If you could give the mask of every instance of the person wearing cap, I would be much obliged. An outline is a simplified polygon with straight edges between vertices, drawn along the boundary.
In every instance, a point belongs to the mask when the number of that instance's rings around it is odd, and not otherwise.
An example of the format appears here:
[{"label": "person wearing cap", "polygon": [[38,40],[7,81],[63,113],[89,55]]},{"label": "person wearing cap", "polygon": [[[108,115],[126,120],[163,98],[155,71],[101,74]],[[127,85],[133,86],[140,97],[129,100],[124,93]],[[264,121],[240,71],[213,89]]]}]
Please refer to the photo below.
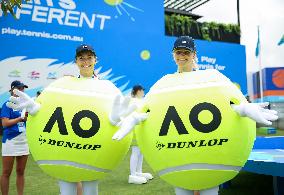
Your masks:
[{"label": "person wearing cap", "polygon": [[198,67],[196,63],[197,56],[196,55],[196,47],[194,41],[191,37],[187,36],[181,36],[175,41],[173,49],[173,57],[175,62],[177,66],[177,73],[188,72],[198,70]]},{"label": "person wearing cap", "polygon": [[[83,44],[76,48],[75,58],[75,62],[79,70],[79,75],[76,77],[81,78],[98,79],[98,77],[95,73],[94,71],[94,67],[97,62],[97,57],[95,51],[91,45]],[[94,195],[98,194],[98,181],[89,181],[73,182],[69,182],[61,180],[59,180],[59,183],[61,195],[76,195],[74,194]]]},{"label": "person wearing cap", "polygon": [[[95,52],[91,45],[83,44],[78,46],[76,50],[75,57],[75,62],[78,67],[79,71],[78,78],[99,79],[97,75],[96,75],[94,71],[94,67],[97,62],[97,57]],[[59,180],[60,191],[61,195],[75,195],[79,194],[88,195],[98,195],[98,181],[96,180],[92,181],[70,182]],[[29,114],[34,115],[38,112],[40,108],[40,104],[36,102],[30,97],[26,94],[18,90],[14,90],[14,93],[20,96],[16,99],[10,98],[10,101],[6,105],[11,108],[18,108],[25,109]],[[118,108],[113,110],[114,112],[109,115],[115,117],[109,118],[111,123],[115,126],[119,121],[121,117],[132,110],[129,106],[127,98],[122,97],[124,100],[119,103],[119,105],[114,104],[114,106]],[[83,192],[79,192],[81,187]]]},{"label": "person wearing cap", "polygon": [[[196,62],[197,57],[196,54],[196,48],[195,43],[193,38],[188,36],[179,36],[174,43],[173,49],[172,50],[173,54],[173,58],[177,66],[177,73],[189,72],[198,70],[198,66]],[[176,195],[198,195],[201,193],[198,191],[187,190],[180,188],[176,187],[175,190]],[[213,188],[208,190],[204,190],[202,194],[203,195],[213,195],[218,194],[218,189],[220,188],[216,187],[218,188]]]},{"label": "person wearing cap", "polygon": [[[173,57],[178,67],[177,73],[188,72],[198,70],[198,66],[196,64],[196,47],[194,41],[191,37],[187,36],[178,37],[174,44],[173,51]],[[269,125],[270,121],[278,120],[277,111],[265,109],[265,106],[268,106],[268,103],[260,103],[258,104],[246,103],[238,105],[234,105],[232,102],[231,106],[240,116],[244,117],[248,117],[257,122]],[[195,191],[194,194],[209,195],[218,195],[219,186],[217,186],[212,188],[200,191],[200,192]],[[175,189],[176,195],[189,195],[193,194],[193,190],[187,190],[180,188],[176,187]]]},{"label": "person wearing cap", "polygon": [[[196,48],[195,44],[194,39],[188,36],[182,36],[177,38],[174,44],[172,51],[174,60],[177,66],[177,70],[176,74],[181,74],[186,72],[197,71],[198,67],[196,63]],[[241,117],[248,117],[257,122],[267,125],[271,125],[273,123],[270,121],[274,121],[278,119],[277,112],[273,110],[269,110],[264,108],[269,104],[267,103],[243,103],[239,105],[231,104],[232,109],[236,111]],[[135,119],[135,117],[129,117],[122,121],[120,126],[121,128],[117,131],[113,137],[114,140],[120,140],[124,138],[127,134],[131,132],[134,128],[140,121]],[[175,186],[175,191],[176,195],[195,195],[200,193],[202,195],[218,195],[219,186],[208,189],[198,191],[192,190],[183,189]],[[184,178],[185,181],[188,178]]]},{"label": "person wearing cap", "polygon": [[[135,131],[134,134],[132,142],[132,148],[131,146],[132,152],[130,158],[130,174],[128,179],[128,183],[133,184],[143,184],[148,182],[146,181],[153,179],[153,178],[152,174],[148,173],[144,173],[142,172],[143,160],[143,155],[140,150],[137,144],[135,137]],[[143,106],[144,90],[143,86],[139,85],[135,85],[132,89],[131,94],[132,100],[130,101],[138,107],[136,108],[140,108]]]},{"label": "person wearing cap", "polygon": [[79,73],[78,78],[82,78],[80,77],[87,78],[93,78],[98,79],[97,75],[94,72],[94,67],[97,62],[97,57],[95,52],[93,48],[89,45],[84,44],[77,47],[76,51],[75,60],[77,66],[78,66],[80,74]]},{"label": "person wearing cap", "polygon": [[[95,52],[92,46],[85,44],[81,44],[83,45],[78,46],[76,50],[75,57],[75,62],[79,70],[79,75],[76,77],[81,78],[98,79],[98,78],[94,71],[94,67],[97,62],[97,57]],[[98,181],[90,181],[74,182],[70,182],[59,180],[60,191],[61,195],[77,195],[78,190],[78,194],[91,195],[98,195]],[[21,108],[21,109],[25,108],[29,114],[34,115],[40,110],[40,104],[36,102],[30,97],[21,90],[16,90],[13,92],[19,96],[19,101],[14,99],[10,99],[10,102],[7,103],[7,106],[13,108]]]},{"label": "person wearing cap", "polygon": [[[27,114],[23,113],[19,110],[15,110],[11,108],[7,107],[6,102],[2,105],[1,116],[3,128],[2,147],[2,164],[1,187],[1,191],[3,195],[8,195],[9,191],[9,180],[13,167],[14,162],[16,158],[16,181],[17,191],[19,195],[23,195],[24,187],[24,173],[29,153],[29,150],[26,137],[26,126]],[[23,92],[25,88],[29,87],[20,81],[16,80],[11,83],[11,90],[10,88],[11,97],[18,97],[12,90],[16,89]]]},{"label": "person wearing cap", "polygon": [[[198,70],[198,67],[196,63],[197,56],[196,55],[196,48],[195,43],[193,38],[188,36],[181,36],[176,39],[173,48],[173,57],[175,62],[177,66],[177,73],[189,72]],[[232,102],[231,106],[240,116],[244,117],[248,117],[257,122],[262,123],[268,125],[272,121],[278,119],[277,112],[273,110],[270,110],[263,108],[269,104],[267,103],[253,104],[247,103],[238,105],[234,105]],[[212,188],[204,190],[196,191],[188,190],[176,187],[175,190],[176,195],[191,195],[195,194],[195,195],[199,194],[204,195],[217,195],[219,190],[219,186],[217,186]]]}]

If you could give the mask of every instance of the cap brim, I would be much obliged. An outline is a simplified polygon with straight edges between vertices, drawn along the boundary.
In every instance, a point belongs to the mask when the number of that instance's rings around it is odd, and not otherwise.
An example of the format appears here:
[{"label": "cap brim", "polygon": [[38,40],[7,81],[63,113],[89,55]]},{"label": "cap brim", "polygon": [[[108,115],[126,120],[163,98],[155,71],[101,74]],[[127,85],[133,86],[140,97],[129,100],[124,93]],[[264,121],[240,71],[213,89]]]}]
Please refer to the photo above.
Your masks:
[{"label": "cap brim", "polygon": [[15,88],[20,88],[21,87],[28,88],[28,86],[24,84],[16,86],[11,89],[10,90],[10,91],[14,89]]},{"label": "cap brim", "polygon": [[24,84],[22,84],[15,87],[21,87],[28,88],[28,86]]},{"label": "cap brim", "polygon": [[192,52],[196,51],[194,49],[184,46],[179,46],[174,48],[173,47],[173,51],[177,50],[178,49],[185,49],[191,51]]},{"label": "cap brim", "polygon": [[85,48],[87,49],[82,49],[76,52],[76,56],[80,53],[85,51],[89,51],[92,52],[96,57],[96,54],[94,50],[89,49]]}]

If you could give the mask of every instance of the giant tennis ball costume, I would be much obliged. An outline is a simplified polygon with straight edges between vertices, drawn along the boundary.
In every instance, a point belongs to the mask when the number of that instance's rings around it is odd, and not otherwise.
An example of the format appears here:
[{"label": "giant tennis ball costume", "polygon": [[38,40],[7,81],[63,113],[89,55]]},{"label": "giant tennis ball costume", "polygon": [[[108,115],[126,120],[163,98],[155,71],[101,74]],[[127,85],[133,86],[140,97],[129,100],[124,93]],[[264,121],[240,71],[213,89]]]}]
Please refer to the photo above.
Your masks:
[{"label": "giant tennis ball costume", "polygon": [[48,174],[59,179],[73,182],[95,180],[103,178],[107,173],[114,169],[127,152],[131,143],[132,135],[128,136],[121,142],[112,141],[112,136],[118,128],[111,125],[109,121],[108,116],[111,110],[113,100],[116,95],[120,93],[119,89],[114,86],[110,81],[70,77],[65,77],[50,84],[41,94],[36,101],[40,103],[41,107],[38,113],[34,116],[29,116],[27,124],[27,136],[30,149],[34,159],[43,171]]},{"label": "giant tennis ball costume", "polygon": [[211,188],[231,179],[236,176],[247,160],[253,146],[255,135],[255,122],[248,118],[239,116],[230,106],[231,103],[239,104],[246,101],[240,90],[227,78],[216,70],[206,70],[186,73],[166,75],[155,84],[150,90],[146,97],[147,109],[150,110],[148,118],[136,129],[137,141],[147,161],[163,180],[174,186],[186,189],[197,190]]}]

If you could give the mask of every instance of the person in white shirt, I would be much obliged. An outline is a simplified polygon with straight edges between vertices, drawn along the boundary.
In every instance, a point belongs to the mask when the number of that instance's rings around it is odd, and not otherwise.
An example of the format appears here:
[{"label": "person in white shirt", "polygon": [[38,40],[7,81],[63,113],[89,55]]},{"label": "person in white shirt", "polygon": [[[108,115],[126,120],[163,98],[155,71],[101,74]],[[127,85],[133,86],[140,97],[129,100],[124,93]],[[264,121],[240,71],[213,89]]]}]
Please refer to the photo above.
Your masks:
[{"label": "person in white shirt", "polygon": [[[16,161],[16,181],[17,191],[19,195],[23,195],[24,189],[24,175],[26,164],[28,158],[29,152],[29,148],[27,143],[26,132],[26,128],[27,112],[7,107],[6,102],[2,106],[0,117],[2,120],[3,129],[2,144],[2,166],[1,185],[1,189],[2,195],[8,195],[9,191],[9,180],[13,169],[14,161]],[[18,97],[13,91],[15,89],[24,92],[25,88],[29,87],[20,81],[16,80],[11,83],[11,91],[10,89],[11,97]]]},{"label": "person in white shirt", "polygon": [[[153,179],[153,178],[152,174],[148,173],[143,173],[142,171],[143,159],[143,155],[140,150],[136,142],[135,131],[133,136],[132,147],[131,145],[132,152],[130,158],[130,173],[129,177],[128,182],[132,184],[143,184],[148,182],[146,181]],[[131,94],[132,98],[131,103],[136,105],[138,109],[142,107],[143,105],[144,92],[144,88],[140,85],[134,85],[132,89]]]}]

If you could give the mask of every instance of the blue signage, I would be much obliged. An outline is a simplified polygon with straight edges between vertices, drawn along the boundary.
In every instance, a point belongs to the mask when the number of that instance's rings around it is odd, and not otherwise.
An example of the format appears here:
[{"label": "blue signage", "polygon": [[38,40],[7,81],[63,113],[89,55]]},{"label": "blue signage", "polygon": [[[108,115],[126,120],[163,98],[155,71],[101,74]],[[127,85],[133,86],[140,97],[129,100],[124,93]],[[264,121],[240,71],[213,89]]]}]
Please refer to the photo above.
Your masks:
[{"label": "blue signage", "polygon": [[[5,17],[0,11],[0,79],[0,103],[2,104],[9,96],[10,83],[14,80],[20,80],[29,86],[28,94],[34,96],[37,90],[42,89],[55,79],[67,75],[78,75],[78,70],[74,62],[75,50],[77,46],[83,43],[91,44],[95,50],[99,61],[95,68],[102,78],[111,80],[123,91],[127,94],[134,84],[142,84],[147,90],[160,78],[166,74],[174,73],[177,69],[172,56],[172,46],[176,38],[165,36],[164,15],[163,1],[106,0],[86,0],[82,1],[68,0],[34,0],[22,5],[22,9],[15,8],[17,20],[10,16]],[[247,93],[246,79],[245,49],[243,45],[196,40],[198,54],[198,62],[200,69],[215,68],[227,76],[240,87],[243,93]]]}]

